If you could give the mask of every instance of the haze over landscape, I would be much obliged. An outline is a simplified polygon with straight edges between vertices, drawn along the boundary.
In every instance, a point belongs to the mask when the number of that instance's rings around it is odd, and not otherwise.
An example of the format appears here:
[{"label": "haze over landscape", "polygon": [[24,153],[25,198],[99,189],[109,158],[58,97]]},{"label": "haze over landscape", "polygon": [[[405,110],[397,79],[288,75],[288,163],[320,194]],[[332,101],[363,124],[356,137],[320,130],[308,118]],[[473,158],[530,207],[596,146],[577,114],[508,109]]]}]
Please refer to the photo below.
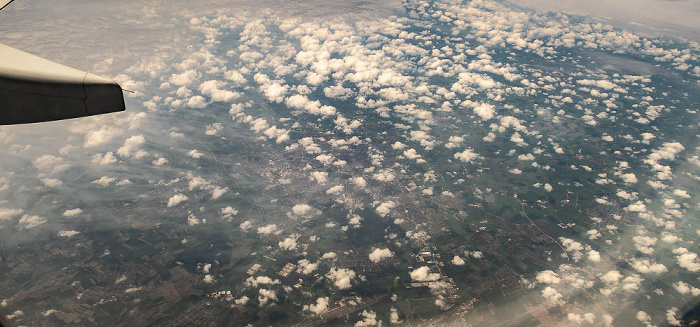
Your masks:
[{"label": "haze over landscape", "polygon": [[699,319],[698,197],[700,166],[697,119],[700,100],[700,44],[687,36],[697,32],[696,2],[647,1],[658,15],[618,5],[608,11],[594,2],[503,1],[317,1],[219,1],[194,4],[182,1],[92,1],[18,1],[0,13],[1,42],[77,68],[112,77],[128,90],[125,113],[35,125],[0,126],[0,310],[13,325],[88,325],[373,326],[382,325],[509,326],[681,326]]}]

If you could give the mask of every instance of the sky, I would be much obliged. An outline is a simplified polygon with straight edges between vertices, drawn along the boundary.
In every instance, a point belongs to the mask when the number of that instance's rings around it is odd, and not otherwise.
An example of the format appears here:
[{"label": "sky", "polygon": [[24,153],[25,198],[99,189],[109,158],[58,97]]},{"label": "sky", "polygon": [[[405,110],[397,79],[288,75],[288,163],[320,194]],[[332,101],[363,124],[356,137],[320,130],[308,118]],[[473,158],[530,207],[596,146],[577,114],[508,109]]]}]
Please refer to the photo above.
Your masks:
[{"label": "sky", "polygon": [[262,0],[258,1],[238,0],[185,1],[181,0],[167,1],[158,0],[138,1],[133,0],[119,1],[98,0],[94,1],[70,0],[57,2],[48,0],[17,0],[0,12],[0,43],[15,47],[79,69],[100,73],[131,66],[134,56],[149,56],[159,48],[175,48],[188,45],[187,23],[178,18],[182,15],[192,16],[217,10],[270,10],[292,16],[328,16],[351,13],[379,15],[397,14],[401,8],[401,1],[359,0]]},{"label": "sky", "polygon": [[700,42],[700,18],[700,1],[696,0],[570,0],[512,0],[516,4],[544,11],[565,12],[580,15],[603,18],[621,27],[649,33],[653,35],[678,36]]}]

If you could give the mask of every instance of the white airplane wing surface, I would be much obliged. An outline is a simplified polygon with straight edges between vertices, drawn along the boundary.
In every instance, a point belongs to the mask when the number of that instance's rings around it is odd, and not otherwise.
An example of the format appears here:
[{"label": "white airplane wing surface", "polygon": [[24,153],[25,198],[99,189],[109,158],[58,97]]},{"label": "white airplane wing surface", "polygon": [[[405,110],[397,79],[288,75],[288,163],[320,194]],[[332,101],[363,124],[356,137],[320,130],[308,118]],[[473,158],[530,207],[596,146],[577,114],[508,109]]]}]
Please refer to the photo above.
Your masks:
[{"label": "white airplane wing surface", "polygon": [[[121,87],[114,81],[69,67],[54,62],[8,46],[0,44],[0,125],[29,123],[58,120],[116,112],[125,110],[124,98]],[[0,0],[1,4],[7,0]]]}]

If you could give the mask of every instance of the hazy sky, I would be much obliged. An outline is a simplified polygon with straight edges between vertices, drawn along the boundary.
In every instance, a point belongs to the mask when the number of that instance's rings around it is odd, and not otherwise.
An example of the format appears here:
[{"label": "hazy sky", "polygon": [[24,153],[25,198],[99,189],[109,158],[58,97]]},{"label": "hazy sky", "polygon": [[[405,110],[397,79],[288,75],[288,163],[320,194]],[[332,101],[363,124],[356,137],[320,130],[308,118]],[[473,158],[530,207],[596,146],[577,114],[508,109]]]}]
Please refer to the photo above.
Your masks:
[{"label": "hazy sky", "polygon": [[628,28],[649,33],[676,36],[693,40],[700,41],[700,0],[511,0],[515,3],[524,6],[546,11],[565,12],[587,16],[593,16],[607,19],[623,28]]},{"label": "hazy sky", "polygon": [[[117,69],[132,65],[135,57],[151,55],[156,48],[172,48],[176,43],[187,47],[188,25],[182,16],[195,16],[218,10],[248,10],[252,11],[269,10],[284,16],[329,16],[352,13],[367,15],[378,15],[401,14],[401,0],[213,0],[197,1],[175,0],[125,0],[121,1],[101,0],[67,0],[63,1],[43,0],[20,0],[12,3],[0,13],[0,42],[80,69],[100,73],[101,67],[107,65]],[[113,60],[109,63],[100,62],[106,59]],[[129,59],[121,64],[120,59]]]}]

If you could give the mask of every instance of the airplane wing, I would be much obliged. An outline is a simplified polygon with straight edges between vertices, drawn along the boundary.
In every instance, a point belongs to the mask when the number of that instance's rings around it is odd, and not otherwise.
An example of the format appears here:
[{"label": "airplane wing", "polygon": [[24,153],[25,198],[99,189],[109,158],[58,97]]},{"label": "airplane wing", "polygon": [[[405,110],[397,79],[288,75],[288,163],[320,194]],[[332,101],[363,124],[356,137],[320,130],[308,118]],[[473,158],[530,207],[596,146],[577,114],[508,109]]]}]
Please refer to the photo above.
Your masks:
[{"label": "airplane wing", "polygon": [[[124,98],[121,87],[112,80],[65,66],[14,48],[0,44],[0,125],[31,123],[58,120],[116,112],[125,110]],[[0,0],[1,5],[8,0]]]},{"label": "airplane wing", "polygon": [[0,0],[0,10],[2,10],[3,9],[13,1],[15,0]]}]

